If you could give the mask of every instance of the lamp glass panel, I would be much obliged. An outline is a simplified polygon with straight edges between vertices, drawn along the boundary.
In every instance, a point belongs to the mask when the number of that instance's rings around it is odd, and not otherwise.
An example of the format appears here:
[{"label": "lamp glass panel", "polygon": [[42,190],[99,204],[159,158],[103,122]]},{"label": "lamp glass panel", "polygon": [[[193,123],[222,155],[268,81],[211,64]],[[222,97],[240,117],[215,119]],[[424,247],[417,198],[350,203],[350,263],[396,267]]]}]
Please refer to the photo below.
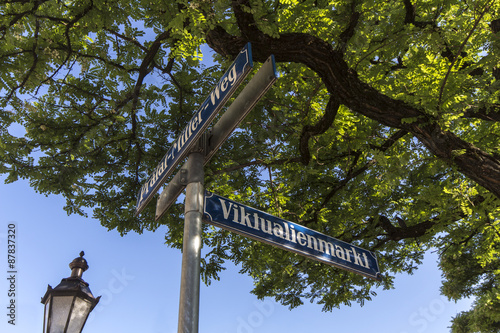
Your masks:
[{"label": "lamp glass panel", "polygon": [[48,324],[49,313],[50,309],[51,297],[48,297],[48,299],[45,305],[44,316],[44,333],[48,333]]},{"label": "lamp glass panel", "polygon": [[80,333],[90,312],[91,304],[89,301],[76,297],[73,309],[68,327],[67,333]]},{"label": "lamp glass panel", "polygon": [[52,296],[52,300],[51,319],[50,325],[48,333],[64,333],[65,325],[66,325],[71,308],[72,303],[74,296]]}]

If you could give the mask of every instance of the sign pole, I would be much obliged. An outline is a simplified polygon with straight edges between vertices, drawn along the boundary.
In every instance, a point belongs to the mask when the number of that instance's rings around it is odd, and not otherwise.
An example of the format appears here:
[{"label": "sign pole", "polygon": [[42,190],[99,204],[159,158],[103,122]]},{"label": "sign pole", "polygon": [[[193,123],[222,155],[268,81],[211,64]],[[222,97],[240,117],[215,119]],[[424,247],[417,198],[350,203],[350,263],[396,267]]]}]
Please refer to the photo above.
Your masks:
[{"label": "sign pole", "polygon": [[200,262],[202,241],[201,237],[202,229],[202,217],[204,209],[204,185],[203,181],[204,175],[203,167],[204,155],[202,148],[190,153],[187,164],[186,181],[187,181],[185,201],[185,220],[183,242],[183,250],[181,276],[180,299],[178,325],[178,333],[198,333],[199,313],[200,279]]}]

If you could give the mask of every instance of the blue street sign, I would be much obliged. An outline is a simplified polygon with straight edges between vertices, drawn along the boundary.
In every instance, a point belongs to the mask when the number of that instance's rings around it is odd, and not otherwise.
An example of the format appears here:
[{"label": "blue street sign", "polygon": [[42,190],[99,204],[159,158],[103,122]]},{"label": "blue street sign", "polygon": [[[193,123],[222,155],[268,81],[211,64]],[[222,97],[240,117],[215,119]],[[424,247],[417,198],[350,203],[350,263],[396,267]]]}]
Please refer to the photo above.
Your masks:
[{"label": "blue street sign", "polygon": [[138,194],[135,216],[139,214],[149,202],[155,194],[173,172],[175,168],[186,156],[227,101],[248,74],[253,66],[250,42],[242,50],[228,70],[223,76],[188,123],[177,139],[155,169],[150,177],[143,185]]},{"label": "blue street sign", "polygon": [[279,218],[258,210],[206,191],[205,196],[203,221],[237,233],[299,254],[321,262],[377,280],[380,279],[379,267],[374,253],[302,226]]}]

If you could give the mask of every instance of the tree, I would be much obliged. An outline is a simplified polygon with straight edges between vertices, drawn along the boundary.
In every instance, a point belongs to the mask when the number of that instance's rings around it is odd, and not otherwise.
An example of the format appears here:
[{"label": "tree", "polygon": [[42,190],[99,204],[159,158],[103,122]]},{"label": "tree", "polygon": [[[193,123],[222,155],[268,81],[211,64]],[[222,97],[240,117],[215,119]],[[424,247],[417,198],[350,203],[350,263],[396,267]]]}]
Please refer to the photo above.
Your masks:
[{"label": "tree", "polygon": [[[245,0],[223,1],[110,0],[106,1],[5,0],[0,9],[1,172],[7,174],[7,183],[24,177],[39,193],[64,195],[67,213],[91,214],[107,228],[121,232],[155,230],[160,223],[168,226],[167,244],[178,248],[182,240],[181,205],[174,206],[161,221],[155,223],[153,203],[138,217],[133,217],[137,192],[228,64],[245,44],[251,41],[254,61],[262,62],[273,53],[279,65],[280,79],[206,167],[206,186],[215,192],[376,252],[383,275],[383,282],[374,282],[205,225],[203,243],[211,249],[203,261],[203,278],[208,284],[230,259],[256,280],[253,292],[259,297],[271,296],[293,309],[307,299],[324,305],[324,310],[372,298],[374,285],[392,288],[394,274],[416,270],[426,250],[439,250],[443,279],[442,293],[451,299],[476,296],[473,309],[454,318],[454,332],[494,331],[500,324],[499,303],[500,199],[500,3],[492,0],[398,1],[353,0],[349,1],[294,0],[280,1]],[[204,68],[200,62],[204,43],[215,52],[214,67]],[[13,135],[16,123],[25,129],[24,135]]]}]

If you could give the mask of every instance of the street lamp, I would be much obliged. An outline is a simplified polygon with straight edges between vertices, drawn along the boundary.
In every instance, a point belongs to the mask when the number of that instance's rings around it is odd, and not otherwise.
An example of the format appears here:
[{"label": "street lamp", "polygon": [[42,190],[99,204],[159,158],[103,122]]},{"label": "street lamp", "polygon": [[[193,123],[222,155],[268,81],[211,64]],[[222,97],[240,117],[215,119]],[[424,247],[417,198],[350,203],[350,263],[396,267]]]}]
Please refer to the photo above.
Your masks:
[{"label": "street lamp", "polygon": [[79,257],[74,259],[69,265],[71,269],[71,276],[67,278],[62,279],[60,284],[53,289],[49,284],[46,292],[41,301],[45,305],[44,318],[44,324],[43,333],[80,333],[90,313],[99,301],[100,297],[95,298],[92,294],[89,288],[89,284],[82,279],[82,273],[88,269],[87,261],[83,257],[85,252],[81,251]]}]

